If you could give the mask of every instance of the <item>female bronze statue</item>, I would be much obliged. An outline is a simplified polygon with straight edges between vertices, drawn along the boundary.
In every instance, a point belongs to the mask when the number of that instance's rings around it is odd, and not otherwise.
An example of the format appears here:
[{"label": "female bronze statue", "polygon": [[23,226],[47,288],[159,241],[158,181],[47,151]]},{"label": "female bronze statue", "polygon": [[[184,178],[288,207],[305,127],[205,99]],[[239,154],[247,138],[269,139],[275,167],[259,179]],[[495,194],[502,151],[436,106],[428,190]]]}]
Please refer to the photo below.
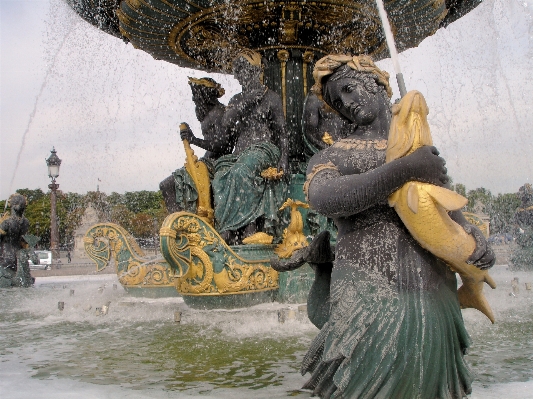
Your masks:
[{"label": "female bronze statue", "polygon": [[[324,57],[314,66],[315,93],[352,124],[352,133],[312,157],[308,166],[306,187],[309,203],[315,210],[335,220],[338,232],[335,260],[331,273],[318,273],[315,282],[323,289],[311,291],[310,295],[322,295],[322,301],[311,297],[309,303],[328,303],[327,310],[317,324],[321,329],[303,361],[302,373],[311,372],[311,378],[305,386],[321,398],[461,398],[470,392],[472,378],[463,356],[469,344],[469,337],[465,329],[457,297],[456,277],[444,263],[421,247],[411,236],[387,201],[388,196],[405,183],[414,180],[442,186],[449,182],[444,162],[434,147],[424,147],[401,159],[385,164],[385,153],[391,118],[390,91],[387,73],[378,69],[369,57],[337,55]],[[470,259],[479,268],[491,267],[495,258],[483,238],[475,234],[477,249]],[[330,284],[323,285],[318,279],[330,279]],[[464,218],[457,216],[458,223],[465,223]]]}]

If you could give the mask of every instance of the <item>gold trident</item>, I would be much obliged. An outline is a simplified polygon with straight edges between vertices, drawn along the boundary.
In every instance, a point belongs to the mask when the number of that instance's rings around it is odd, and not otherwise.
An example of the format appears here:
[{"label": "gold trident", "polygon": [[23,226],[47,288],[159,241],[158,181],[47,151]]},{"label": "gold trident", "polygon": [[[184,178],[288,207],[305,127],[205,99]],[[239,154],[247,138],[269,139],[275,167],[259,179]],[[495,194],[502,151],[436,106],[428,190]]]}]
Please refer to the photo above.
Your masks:
[{"label": "gold trident", "polygon": [[[211,190],[209,178],[209,173],[207,167],[204,162],[198,160],[187,139],[183,139],[183,143],[186,155],[185,167],[192,179],[198,192],[197,215],[205,219],[210,225],[213,225],[214,216],[214,212],[211,206]],[[180,126],[180,130],[184,130],[188,128],[186,124],[182,123]]]}]

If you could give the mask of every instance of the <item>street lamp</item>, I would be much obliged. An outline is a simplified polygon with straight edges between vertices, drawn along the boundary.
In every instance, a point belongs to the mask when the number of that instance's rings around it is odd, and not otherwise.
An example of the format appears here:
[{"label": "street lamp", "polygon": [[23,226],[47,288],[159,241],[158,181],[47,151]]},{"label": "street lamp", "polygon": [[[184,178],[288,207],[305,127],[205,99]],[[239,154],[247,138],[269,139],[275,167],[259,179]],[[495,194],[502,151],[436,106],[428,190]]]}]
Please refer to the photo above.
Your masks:
[{"label": "street lamp", "polygon": [[59,246],[59,235],[57,219],[56,200],[56,193],[59,186],[55,181],[59,174],[59,169],[61,164],[61,160],[57,155],[55,148],[53,148],[49,157],[46,161],[48,168],[48,175],[52,180],[52,184],[48,185],[48,187],[51,191],[51,229],[50,240],[52,256],[52,264],[60,259]]}]

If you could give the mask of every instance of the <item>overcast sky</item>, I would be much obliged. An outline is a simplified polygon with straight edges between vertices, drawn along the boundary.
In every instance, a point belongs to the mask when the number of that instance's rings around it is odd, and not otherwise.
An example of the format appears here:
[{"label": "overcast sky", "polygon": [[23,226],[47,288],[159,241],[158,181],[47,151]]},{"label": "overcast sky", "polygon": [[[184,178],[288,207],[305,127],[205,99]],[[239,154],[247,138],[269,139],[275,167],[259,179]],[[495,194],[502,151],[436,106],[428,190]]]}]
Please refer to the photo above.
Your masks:
[{"label": "overcast sky", "polygon": [[[106,193],[158,189],[158,183],[184,162],[184,154],[177,131],[180,121],[187,121],[199,133],[186,76],[203,77],[205,72],[184,69],[158,60],[98,30],[82,20],[61,0],[0,0],[1,45],[0,198],[4,199],[18,188],[41,188],[46,191],[49,183],[45,161],[54,145],[63,162],[58,182],[62,190],[82,193],[96,189],[97,184]],[[430,109],[429,121],[435,143],[447,161],[449,171],[454,181],[465,184],[470,189],[483,186],[495,193],[513,192],[533,178],[533,27],[531,0],[486,0],[477,9],[424,41],[419,47],[402,53],[400,59],[408,90],[417,89],[424,94]],[[222,101],[226,103],[241,87],[229,76],[210,74],[227,89]],[[392,63],[386,59],[378,64],[393,75]]]}]

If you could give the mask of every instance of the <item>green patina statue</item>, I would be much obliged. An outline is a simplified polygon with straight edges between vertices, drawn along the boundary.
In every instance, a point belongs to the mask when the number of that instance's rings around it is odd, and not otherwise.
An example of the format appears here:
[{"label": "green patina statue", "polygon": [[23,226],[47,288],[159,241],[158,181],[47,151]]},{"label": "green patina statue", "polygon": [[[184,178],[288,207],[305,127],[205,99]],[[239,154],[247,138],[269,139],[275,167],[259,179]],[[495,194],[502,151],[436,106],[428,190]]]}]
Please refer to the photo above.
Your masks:
[{"label": "green patina statue", "polygon": [[[445,263],[421,246],[411,235],[394,209],[389,206],[388,197],[409,181],[426,182],[439,187],[448,184],[445,163],[433,146],[423,147],[406,156],[386,163],[385,158],[392,115],[388,74],[378,69],[369,57],[337,55],[324,57],[315,64],[315,93],[352,125],[351,133],[313,156],[308,164],[306,190],[310,207],[333,219],[338,229],[337,244],[333,252],[326,232],[317,236],[309,246],[294,253],[288,261],[271,264],[278,271],[292,270],[307,261],[317,272],[308,299],[308,313],[312,322],[320,329],[302,363],[302,374],[310,372],[311,376],[305,387],[321,398],[464,398],[471,390],[472,376],[463,356],[470,342],[461,314],[455,274]],[[491,267],[495,259],[483,236],[460,215],[453,215],[449,215],[475,239],[475,250],[467,261],[481,270]]]},{"label": "green patina statue", "polygon": [[27,287],[32,285],[34,281],[30,274],[29,269],[28,260],[32,259],[32,262],[39,263],[39,259],[31,247],[36,243],[32,236],[26,235],[29,228],[29,221],[23,214],[26,208],[26,201],[25,197],[19,194],[15,194],[10,197],[9,203],[11,210],[11,215],[5,215],[0,222],[0,287],[4,288],[8,287],[17,286]]},{"label": "green patina statue", "polygon": [[233,72],[235,77],[242,86],[242,91],[231,99],[222,120],[222,135],[230,137],[234,146],[233,153],[222,157],[217,162],[213,184],[215,218],[217,230],[229,244],[240,243],[243,239],[262,231],[276,237],[276,227],[279,222],[278,211],[285,198],[286,183],[280,178],[283,173],[288,173],[288,140],[282,103],[280,96],[262,84],[260,79],[262,71],[261,55],[248,50],[239,54],[233,62]]},{"label": "green patina statue", "polygon": [[[191,88],[193,101],[195,105],[195,113],[201,125],[202,134],[204,139],[196,138],[187,124],[183,124],[185,128],[180,133],[182,139],[186,139],[190,143],[207,151],[201,159],[208,169],[210,180],[213,178],[215,161],[223,155],[231,152],[231,148],[229,138],[220,134],[220,123],[224,114],[225,107],[218,99],[224,95],[224,90],[219,83],[207,77],[201,79],[189,78],[189,84]],[[197,188],[186,168],[180,168],[160,183],[160,188],[164,198],[167,209],[170,213],[182,211],[197,213],[197,201],[199,196]]]}]

